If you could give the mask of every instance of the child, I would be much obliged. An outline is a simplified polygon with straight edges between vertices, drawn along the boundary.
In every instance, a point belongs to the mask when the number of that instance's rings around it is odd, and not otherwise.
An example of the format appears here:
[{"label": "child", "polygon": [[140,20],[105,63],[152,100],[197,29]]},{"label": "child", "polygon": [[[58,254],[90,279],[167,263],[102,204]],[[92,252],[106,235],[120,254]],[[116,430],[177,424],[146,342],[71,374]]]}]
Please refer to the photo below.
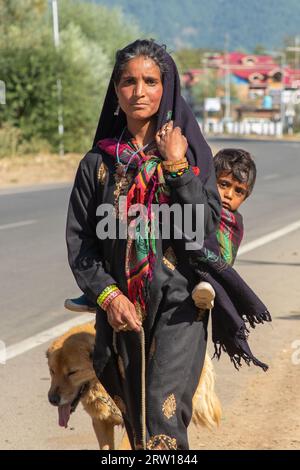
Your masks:
[{"label": "child", "polygon": [[[256,166],[251,156],[247,151],[240,149],[223,149],[215,155],[214,162],[217,180],[217,184],[223,208],[222,213],[220,227],[217,233],[217,237],[222,257],[228,264],[233,265],[237,252],[238,246],[241,242],[243,231],[242,217],[237,211],[240,206],[251,193],[253,189],[256,177]],[[215,292],[212,286],[208,283],[203,281],[197,284],[192,293],[192,297],[197,307],[201,310],[211,310],[214,305]],[[77,298],[66,299],[65,304],[65,308],[78,312],[95,312],[96,308],[94,304],[84,295]],[[232,233],[232,229],[238,232],[238,243],[234,243],[234,237],[237,235]],[[204,245],[210,247],[210,238]]]},{"label": "child", "polygon": [[218,188],[222,203],[221,219],[218,230],[207,238],[201,251],[190,256],[190,261],[199,279],[205,280],[196,285],[192,293],[192,297],[199,310],[199,321],[206,318],[205,313],[211,309],[212,338],[215,348],[215,356],[219,359],[222,351],[226,351],[237,370],[242,364],[243,359],[248,366],[252,363],[266,371],[268,366],[256,358],[252,353],[248,343],[249,326],[253,328],[258,324],[271,321],[271,316],[267,308],[232,266],[243,236],[243,224],[242,217],[238,211],[239,207],[252,192],[256,177],[256,169],[254,161],[249,153],[241,149],[224,149],[217,153],[214,160]]},{"label": "child", "polygon": [[[240,206],[252,192],[255,183],[256,175],[256,167],[252,157],[247,151],[240,149],[233,149],[229,148],[221,150],[217,153],[214,159],[214,163],[218,188],[222,204],[222,211],[220,225],[216,233],[221,255],[225,262],[232,266],[235,260],[239,246],[243,236],[243,220],[241,215],[238,211]],[[214,305],[215,292],[212,286],[208,283],[203,281],[197,284],[192,293],[192,297],[197,307],[202,310],[212,309]],[[209,237],[205,244],[206,248],[210,248],[214,251],[211,245],[213,237]]]}]

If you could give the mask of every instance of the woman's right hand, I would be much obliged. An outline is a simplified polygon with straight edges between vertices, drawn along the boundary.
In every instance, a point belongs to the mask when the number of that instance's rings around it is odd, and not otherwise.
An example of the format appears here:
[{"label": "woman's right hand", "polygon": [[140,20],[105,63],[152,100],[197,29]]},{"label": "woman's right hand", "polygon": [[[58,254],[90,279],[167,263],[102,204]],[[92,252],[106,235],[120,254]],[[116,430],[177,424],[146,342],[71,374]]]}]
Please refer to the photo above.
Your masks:
[{"label": "woman's right hand", "polygon": [[108,322],[113,329],[118,332],[123,330],[124,331],[132,330],[133,331],[140,332],[142,323],[138,318],[134,304],[125,296],[125,295],[121,294],[112,300],[106,310]]},{"label": "woman's right hand", "polygon": [[184,159],[188,148],[187,140],[183,134],[180,127],[173,127],[174,121],[169,121],[157,132],[156,137],[156,143],[159,151],[161,155],[165,160],[176,163],[176,161]]}]

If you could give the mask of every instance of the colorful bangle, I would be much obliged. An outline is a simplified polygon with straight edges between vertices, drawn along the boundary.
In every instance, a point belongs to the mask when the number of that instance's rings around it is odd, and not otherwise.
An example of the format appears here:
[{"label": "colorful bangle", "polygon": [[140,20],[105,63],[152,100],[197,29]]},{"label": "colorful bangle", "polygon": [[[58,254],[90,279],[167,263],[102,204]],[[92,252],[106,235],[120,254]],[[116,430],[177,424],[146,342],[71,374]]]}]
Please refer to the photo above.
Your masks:
[{"label": "colorful bangle", "polygon": [[162,163],[163,167],[166,168],[170,166],[179,165],[187,163],[187,159],[185,156],[183,159],[179,160],[163,160]]},{"label": "colorful bangle", "polygon": [[163,169],[167,171],[174,171],[186,168],[189,165],[187,161],[179,164],[175,164],[166,166],[163,166]]},{"label": "colorful bangle", "polygon": [[118,296],[122,294],[123,293],[119,290],[115,291],[114,291],[110,294],[109,295],[101,305],[101,308],[105,311],[106,311],[112,300],[116,298]]},{"label": "colorful bangle", "polygon": [[173,172],[168,172],[168,176],[171,176],[173,178],[179,177],[188,172],[189,171],[189,167],[183,169],[181,169],[177,171]]},{"label": "colorful bangle", "polygon": [[97,299],[97,304],[101,306],[108,296],[113,292],[118,290],[118,288],[116,284],[112,284],[112,285],[107,286],[100,294]]},{"label": "colorful bangle", "polygon": [[189,164],[187,160],[184,163],[176,164],[165,166],[163,166],[163,169],[166,171],[171,172],[175,172],[181,170],[182,170],[189,167]]}]

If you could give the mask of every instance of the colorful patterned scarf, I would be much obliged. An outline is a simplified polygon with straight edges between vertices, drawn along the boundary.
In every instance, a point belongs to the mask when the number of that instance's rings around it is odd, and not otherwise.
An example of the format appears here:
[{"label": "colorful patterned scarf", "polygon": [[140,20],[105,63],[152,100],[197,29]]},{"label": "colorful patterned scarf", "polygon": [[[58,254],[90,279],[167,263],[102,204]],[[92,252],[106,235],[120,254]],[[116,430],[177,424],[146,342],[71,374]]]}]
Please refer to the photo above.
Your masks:
[{"label": "colorful patterned scarf", "polygon": [[216,233],[219,245],[222,258],[227,263],[232,266],[234,263],[237,253],[239,247],[241,243],[243,236],[243,227],[242,216],[237,212],[234,213],[228,210],[229,209],[222,208],[220,224],[218,229]]},{"label": "colorful patterned scarf", "polygon": [[[137,173],[127,194],[127,202],[126,213],[129,230],[126,248],[125,270],[127,281],[129,299],[135,304],[136,308],[141,308],[145,312],[148,287],[153,275],[153,271],[156,259],[156,246],[155,231],[151,223],[153,220],[152,207],[152,203],[161,204],[165,203],[169,204],[169,189],[165,182],[161,162],[161,157],[153,155],[147,155],[141,151],[132,158],[132,156],[138,148],[133,138],[128,142],[121,142],[119,146],[119,157],[121,162],[126,165],[129,163],[128,169],[136,169]],[[98,142],[98,146],[106,153],[114,157],[117,164],[116,152],[118,143],[116,139],[103,139]],[[128,213],[130,209],[135,209],[135,204],[142,204],[144,209],[133,216]]]}]

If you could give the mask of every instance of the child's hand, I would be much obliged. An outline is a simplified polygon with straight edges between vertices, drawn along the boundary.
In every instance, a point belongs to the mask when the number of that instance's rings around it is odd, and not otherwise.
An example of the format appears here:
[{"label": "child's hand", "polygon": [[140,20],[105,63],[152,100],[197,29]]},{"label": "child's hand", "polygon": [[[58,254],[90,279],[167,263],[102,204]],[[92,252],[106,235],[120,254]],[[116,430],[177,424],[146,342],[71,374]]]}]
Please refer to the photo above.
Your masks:
[{"label": "child's hand", "polygon": [[181,128],[177,127],[173,128],[173,121],[170,121],[162,127],[156,134],[156,141],[159,151],[163,158],[169,161],[174,161],[181,160],[185,157],[188,147],[187,139],[182,135]]}]

